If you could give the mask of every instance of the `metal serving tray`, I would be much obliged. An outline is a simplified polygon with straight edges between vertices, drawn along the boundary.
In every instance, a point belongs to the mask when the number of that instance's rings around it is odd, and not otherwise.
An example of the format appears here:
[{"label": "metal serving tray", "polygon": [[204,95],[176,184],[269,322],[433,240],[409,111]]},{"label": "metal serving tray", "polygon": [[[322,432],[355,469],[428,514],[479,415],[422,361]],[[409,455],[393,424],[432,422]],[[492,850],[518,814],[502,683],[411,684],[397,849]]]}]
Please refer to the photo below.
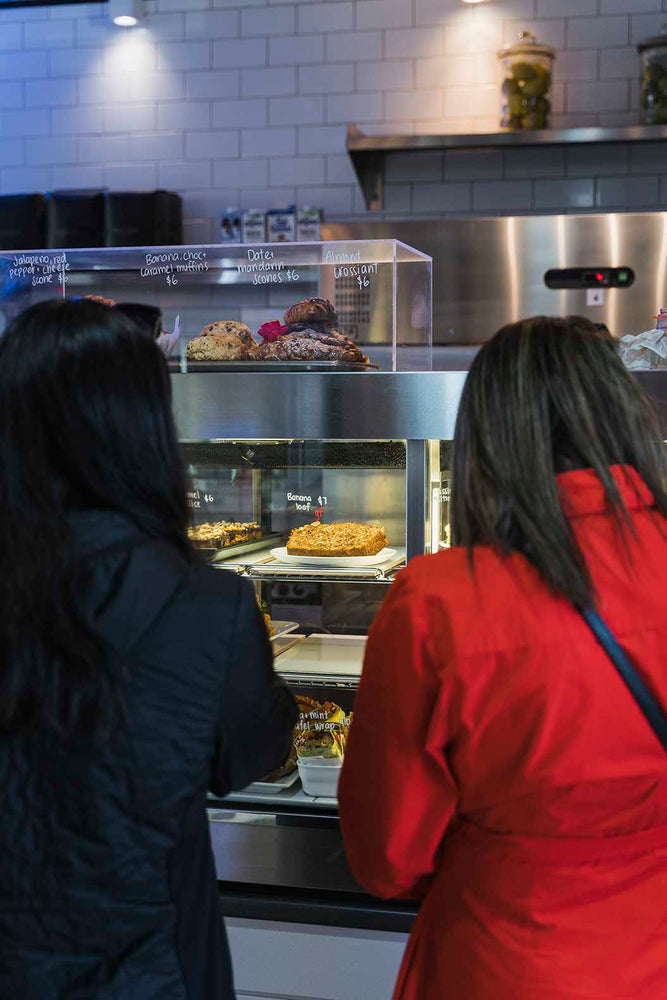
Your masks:
[{"label": "metal serving tray", "polygon": [[169,370],[176,373],[191,372],[247,373],[334,372],[368,372],[377,366],[360,363],[333,360],[325,361],[268,361],[264,362],[246,361],[232,361],[222,362],[170,359],[169,364]]},{"label": "metal serving tray", "polygon": [[252,579],[269,579],[346,581],[357,580],[386,580],[389,574],[406,561],[406,547],[395,546],[395,556],[374,566],[324,567],[309,567],[305,565],[282,563],[269,554],[264,559],[256,558],[246,563],[244,570]]},{"label": "metal serving tray", "polygon": [[292,683],[300,682],[310,684],[314,682],[325,682],[330,686],[340,684],[347,686],[356,686],[361,675],[366,643],[366,636],[332,635],[312,635],[283,653],[276,665],[277,672],[286,680]]},{"label": "metal serving tray", "polygon": [[279,533],[278,534],[265,535],[260,538],[251,540],[220,548],[213,546],[208,546],[194,545],[195,549],[210,559],[211,562],[223,562],[229,560],[236,560],[251,553],[271,545],[282,537]]}]

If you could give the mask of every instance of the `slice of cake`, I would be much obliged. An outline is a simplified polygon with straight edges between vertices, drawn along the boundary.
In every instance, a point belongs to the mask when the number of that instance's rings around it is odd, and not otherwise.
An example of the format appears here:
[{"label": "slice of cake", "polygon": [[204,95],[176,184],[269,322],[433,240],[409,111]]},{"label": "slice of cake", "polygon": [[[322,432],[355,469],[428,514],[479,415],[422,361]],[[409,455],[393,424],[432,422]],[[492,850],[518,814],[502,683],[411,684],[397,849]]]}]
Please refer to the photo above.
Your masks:
[{"label": "slice of cake", "polygon": [[352,522],[341,522],[329,524],[316,522],[292,530],[287,543],[288,555],[324,557],[348,557],[376,555],[388,544],[384,529],[376,525],[368,525]]},{"label": "slice of cake", "polygon": [[241,523],[224,521],[222,522],[205,523],[188,528],[188,535],[195,547],[210,548],[224,548],[232,545],[254,540],[261,538],[261,526],[255,522]]}]

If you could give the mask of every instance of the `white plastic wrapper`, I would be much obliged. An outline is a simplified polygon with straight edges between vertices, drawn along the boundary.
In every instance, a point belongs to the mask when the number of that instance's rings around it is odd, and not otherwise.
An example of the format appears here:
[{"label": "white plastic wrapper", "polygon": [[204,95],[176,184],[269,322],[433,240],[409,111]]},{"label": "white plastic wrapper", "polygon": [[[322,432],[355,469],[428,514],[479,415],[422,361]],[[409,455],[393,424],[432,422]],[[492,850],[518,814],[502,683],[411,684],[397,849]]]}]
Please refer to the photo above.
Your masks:
[{"label": "white plastic wrapper", "polygon": [[619,342],[622,360],[628,369],[636,371],[644,370],[667,369],[667,328],[667,309],[661,309],[657,319],[657,327],[636,335],[627,335],[621,338]]},{"label": "white plastic wrapper", "polygon": [[158,345],[166,357],[168,358],[172,355],[180,336],[180,315],[176,317],[173,333],[163,331],[156,341]]}]

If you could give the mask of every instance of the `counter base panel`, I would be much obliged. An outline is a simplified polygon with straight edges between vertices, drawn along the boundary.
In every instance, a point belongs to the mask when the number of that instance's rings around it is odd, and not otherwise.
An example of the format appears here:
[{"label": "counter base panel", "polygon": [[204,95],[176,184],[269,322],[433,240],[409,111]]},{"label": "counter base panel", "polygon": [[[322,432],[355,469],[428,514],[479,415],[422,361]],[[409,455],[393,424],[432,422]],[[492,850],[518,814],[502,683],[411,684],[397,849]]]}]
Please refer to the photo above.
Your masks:
[{"label": "counter base panel", "polygon": [[400,933],[263,920],[229,917],[226,921],[234,971],[237,996],[246,1000],[385,1000],[391,996],[408,937]]}]

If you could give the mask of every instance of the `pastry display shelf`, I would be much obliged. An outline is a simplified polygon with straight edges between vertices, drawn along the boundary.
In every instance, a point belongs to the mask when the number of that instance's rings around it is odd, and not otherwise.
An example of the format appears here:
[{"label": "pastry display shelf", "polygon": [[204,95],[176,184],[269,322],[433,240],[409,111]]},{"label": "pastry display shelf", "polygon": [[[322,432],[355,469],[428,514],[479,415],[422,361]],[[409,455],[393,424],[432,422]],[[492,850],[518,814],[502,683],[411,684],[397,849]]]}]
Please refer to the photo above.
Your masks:
[{"label": "pastry display shelf", "polygon": [[356,688],[361,675],[366,644],[366,636],[336,635],[311,635],[281,654],[275,665],[276,671],[289,683],[294,686],[305,684],[311,687],[335,687]]},{"label": "pastry display shelf", "polygon": [[333,568],[300,566],[281,563],[270,555],[267,550],[259,550],[240,560],[231,558],[212,564],[217,569],[228,569],[257,581],[310,582],[322,581],[333,582],[342,582],[359,581],[383,583],[388,582],[405,562],[406,550],[404,546],[395,546],[396,555],[387,561],[376,566],[363,567]]},{"label": "pastry display shelf", "polygon": [[636,125],[621,127],[586,127],[472,134],[444,134],[411,135],[403,134],[368,136],[355,125],[348,125],[347,149],[359,181],[369,211],[380,211],[384,206],[384,164],[386,155],[397,152],[408,153],[428,150],[432,151],[517,148],[522,147],[556,146],[656,142],[667,140],[667,125]]}]

